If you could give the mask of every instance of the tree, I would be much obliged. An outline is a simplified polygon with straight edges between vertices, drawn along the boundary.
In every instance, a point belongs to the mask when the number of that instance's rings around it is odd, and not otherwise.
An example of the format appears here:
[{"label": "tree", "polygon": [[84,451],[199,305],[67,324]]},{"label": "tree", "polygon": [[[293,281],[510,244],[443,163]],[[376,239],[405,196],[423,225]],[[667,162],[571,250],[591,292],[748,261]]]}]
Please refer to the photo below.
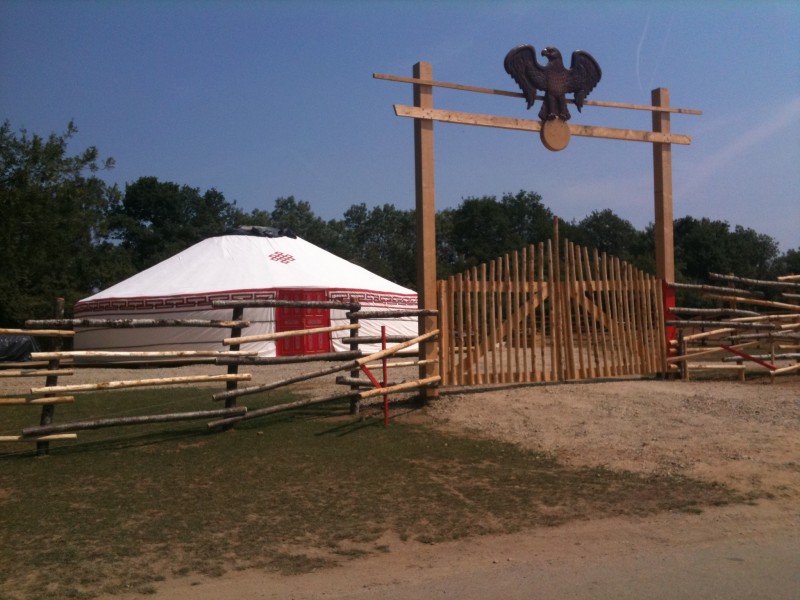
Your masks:
[{"label": "tree", "polygon": [[113,212],[113,234],[123,247],[130,252],[136,270],[145,269],[208,237],[220,235],[238,223],[242,215],[234,205],[225,200],[224,195],[213,188],[201,194],[199,189],[170,182],[161,182],[155,177],[142,177],[133,183],[126,185],[124,198]]},{"label": "tree", "polygon": [[125,253],[108,242],[108,209],[120,201],[117,187],[110,187],[94,175],[98,170],[113,168],[113,159],[100,160],[98,150],[92,146],[73,156],[68,155],[68,143],[79,131],[72,121],[63,134],[50,134],[46,139],[21,129],[18,135],[13,133],[8,120],[0,128],[0,234],[0,262],[3,266],[3,275],[0,279],[0,323],[7,326],[21,326],[26,319],[52,317],[55,298],[63,296],[69,308],[76,300],[111,282],[129,267]]},{"label": "tree", "polygon": [[741,276],[757,278],[765,277],[778,254],[778,245],[770,236],[758,233],[751,229],[737,226],[732,233],[727,222],[711,220],[707,218],[698,219],[688,216],[675,221],[674,228],[676,269],[687,281],[708,282],[708,272],[725,273],[734,273]]},{"label": "tree", "polygon": [[465,199],[451,214],[451,239],[447,245],[456,258],[456,270],[460,271],[494,259],[504,254],[521,248],[526,245],[549,239],[553,232],[553,213],[541,203],[541,197],[534,193],[521,191],[514,195],[505,193],[500,202],[493,196]]},{"label": "tree", "polygon": [[290,231],[309,241],[315,240],[320,236],[325,224],[323,220],[314,213],[309,202],[305,201],[297,201],[293,196],[276,198],[273,211],[270,216],[273,226]]},{"label": "tree", "polygon": [[538,193],[521,190],[515,194],[505,193],[501,199],[501,203],[507,215],[511,228],[510,233],[514,238],[523,241],[516,249],[520,248],[524,245],[545,241],[554,235],[554,213],[542,203],[542,198]]},{"label": "tree", "polygon": [[386,204],[368,210],[365,204],[352,205],[345,213],[342,232],[347,252],[341,256],[379,275],[401,285],[416,289],[416,240],[414,211],[402,211],[390,204]]},{"label": "tree", "polygon": [[800,246],[796,249],[790,249],[783,255],[776,260],[773,265],[773,271],[772,276],[775,277],[783,275],[800,275]]},{"label": "tree", "polygon": [[599,211],[594,211],[579,222],[575,227],[574,241],[590,249],[596,249],[600,252],[625,260],[630,261],[635,251],[636,246],[642,236],[630,222],[621,218],[608,209]]}]

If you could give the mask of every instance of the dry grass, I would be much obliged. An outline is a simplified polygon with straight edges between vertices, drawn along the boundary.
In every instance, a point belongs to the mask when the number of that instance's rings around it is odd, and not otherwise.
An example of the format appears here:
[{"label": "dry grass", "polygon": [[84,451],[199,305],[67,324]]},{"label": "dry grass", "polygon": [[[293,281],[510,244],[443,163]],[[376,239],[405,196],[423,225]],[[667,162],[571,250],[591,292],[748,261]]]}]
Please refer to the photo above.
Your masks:
[{"label": "dry grass", "polygon": [[[219,575],[229,570],[257,568],[294,573],[325,567],[370,553],[391,551],[392,538],[432,543],[490,533],[504,533],[580,519],[627,514],[643,515],[660,511],[700,511],[703,507],[747,500],[724,486],[675,477],[647,477],[604,469],[563,467],[550,456],[505,443],[444,433],[426,426],[424,418],[410,408],[396,408],[398,416],[386,430],[378,416],[349,417],[345,405],[333,405],[246,422],[226,433],[208,433],[201,422],[94,431],[81,434],[78,442],[54,448],[49,458],[37,459],[13,445],[0,448],[0,533],[4,554],[0,566],[0,596],[14,599],[47,597],[84,598],[130,590],[152,594],[155,582],[172,576]],[[131,415],[168,400],[170,410],[189,410],[208,403],[209,390],[153,390],[82,395],[74,407],[58,407],[58,422],[108,413],[108,406]],[[31,409],[5,412],[4,430],[31,424]],[[247,403],[281,401],[280,395]]]}]

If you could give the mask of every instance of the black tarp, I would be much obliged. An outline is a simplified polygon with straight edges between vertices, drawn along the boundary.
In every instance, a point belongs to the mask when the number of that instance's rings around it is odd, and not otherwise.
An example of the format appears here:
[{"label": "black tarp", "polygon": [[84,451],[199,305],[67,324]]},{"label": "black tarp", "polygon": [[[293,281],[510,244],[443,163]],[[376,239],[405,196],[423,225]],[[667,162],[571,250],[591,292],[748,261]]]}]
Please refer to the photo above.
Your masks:
[{"label": "black tarp", "polygon": [[11,362],[18,362],[29,361],[31,352],[39,352],[40,349],[35,339],[29,336],[14,336],[0,335],[0,361]]}]

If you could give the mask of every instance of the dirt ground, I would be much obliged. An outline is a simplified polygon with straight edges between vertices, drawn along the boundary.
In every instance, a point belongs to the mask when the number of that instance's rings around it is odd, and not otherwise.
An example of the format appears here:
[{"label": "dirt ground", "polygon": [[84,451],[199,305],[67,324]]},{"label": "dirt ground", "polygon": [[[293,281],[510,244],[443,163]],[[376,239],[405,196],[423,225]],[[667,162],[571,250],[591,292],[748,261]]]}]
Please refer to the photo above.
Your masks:
[{"label": "dirt ground", "polygon": [[[774,380],[694,382],[638,380],[539,385],[478,391],[451,391],[412,417],[446,429],[495,438],[550,452],[569,465],[598,465],[644,473],[669,473],[722,483],[758,497],[753,504],[704,509],[700,514],[662,514],[649,517],[598,519],[505,536],[493,536],[436,545],[391,540],[391,553],[353,560],[340,567],[296,576],[247,571],[230,573],[218,579],[186,578],[159,583],[155,597],[173,600],[299,598],[375,599],[380,598],[800,598],[800,377],[794,376]],[[323,390],[331,381],[330,377],[306,386]],[[254,380],[271,376],[260,371]]]},{"label": "dirt ground", "polygon": [[159,589],[159,598],[318,598],[357,599],[442,597],[472,598],[800,598],[800,381],[797,377],[747,382],[618,381],[598,383],[547,385],[445,395],[424,411],[424,418],[441,427],[505,440],[554,453],[561,461],[574,465],[599,465],[645,473],[669,473],[725,483],[738,490],[760,496],[754,505],[705,509],[700,515],[665,514],[644,518],[618,518],[589,521],[507,536],[496,536],[431,546],[393,541],[391,554],[354,561],[339,568],[290,578],[264,573],[241,573],[206,582],[169,582]]}]

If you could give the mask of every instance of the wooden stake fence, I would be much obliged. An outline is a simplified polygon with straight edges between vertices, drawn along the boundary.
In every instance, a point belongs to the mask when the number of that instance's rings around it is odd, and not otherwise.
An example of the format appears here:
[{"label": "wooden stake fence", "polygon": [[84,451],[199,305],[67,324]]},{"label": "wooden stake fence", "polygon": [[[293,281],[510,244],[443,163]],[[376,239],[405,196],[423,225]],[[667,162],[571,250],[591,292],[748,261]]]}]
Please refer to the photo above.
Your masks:
[{"label": "wooden stake fence", "polygon": [[439,282],[438,297],[442,325],[446,324],[441,340],[441,372],[444,385],[465,385],[568,380],[667,372],[666,345],[660,281],[617,259],[593,252],[565,240],[563,244],[547,242],[529,246]]}]

